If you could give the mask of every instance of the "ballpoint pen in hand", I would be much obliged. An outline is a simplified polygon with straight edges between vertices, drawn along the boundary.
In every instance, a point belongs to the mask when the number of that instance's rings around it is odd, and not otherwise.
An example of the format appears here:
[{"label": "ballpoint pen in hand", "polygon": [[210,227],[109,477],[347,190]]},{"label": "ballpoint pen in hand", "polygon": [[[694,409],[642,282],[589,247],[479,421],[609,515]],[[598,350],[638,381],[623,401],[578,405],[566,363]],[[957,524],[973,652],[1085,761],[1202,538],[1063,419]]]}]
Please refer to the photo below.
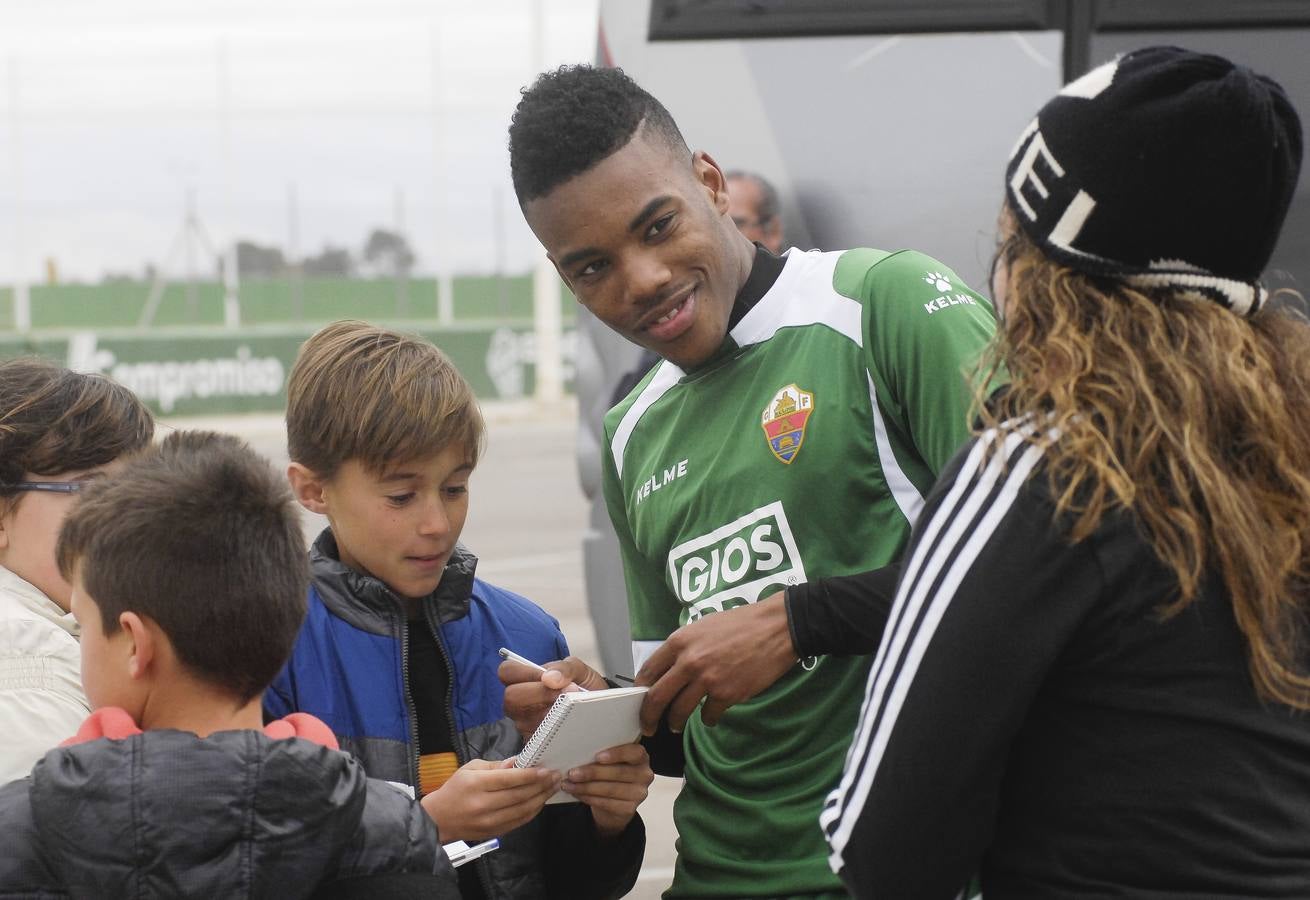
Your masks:
[{"label": "ballpoint pen in hand", "polygon": [[[508,661],[512,661],[529,667],[541,672],[551,671],[544,667],[506,648],[501,647],[498,652],[501,658]],[[578,689],[585,692],[587,689],[577,685]]]}]

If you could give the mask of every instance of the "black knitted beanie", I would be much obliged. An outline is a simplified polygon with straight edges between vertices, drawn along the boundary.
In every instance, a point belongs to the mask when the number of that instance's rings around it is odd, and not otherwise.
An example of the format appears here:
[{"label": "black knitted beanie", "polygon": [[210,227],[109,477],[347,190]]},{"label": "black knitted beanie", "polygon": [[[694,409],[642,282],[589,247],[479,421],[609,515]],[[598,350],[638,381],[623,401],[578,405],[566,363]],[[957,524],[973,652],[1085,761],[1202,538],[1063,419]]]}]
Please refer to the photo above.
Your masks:
[{"label": "black knitted beanie", "polygon": [[1278,83],[1220,57],[1169,47],[1151,47],[1120,56],[1067,85],[1037,113],[1012,152],[1006,175],[1007,202],[1022,227],[1050,258],[1091,274],[1119,277],[1143,287],[1178,287],[1206,295],[1244,316],[1256,312],[1266,297],[1258,279],[1269,260],[1293,195],[1302,158],[1302,134],[1298,115]]}]

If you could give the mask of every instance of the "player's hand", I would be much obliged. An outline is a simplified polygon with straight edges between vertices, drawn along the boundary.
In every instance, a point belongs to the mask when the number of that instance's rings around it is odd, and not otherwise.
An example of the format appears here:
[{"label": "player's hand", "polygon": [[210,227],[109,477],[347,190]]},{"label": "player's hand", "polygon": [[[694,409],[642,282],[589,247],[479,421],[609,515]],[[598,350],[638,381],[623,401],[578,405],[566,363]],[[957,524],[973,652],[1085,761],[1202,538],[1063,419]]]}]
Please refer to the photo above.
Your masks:
[{"label": "player's hand", "polygon": [[440,840],[444,843],[456,840],[477,841],[500,835],[526,823],[538,814],[546,802],[558,789],[562,779],[558,773],[539,768],[517,769],[512,759],[496,762],[475,759],[460,767],[441,788],[423,797],[420,804],[436,824]]},{"label": "player's hand", "polygon": [[513,721],[518,731],[525,739],[533,733],[559,694],[567,691],[604,689],[608,687],[603,676],[577,658],[570,656],[563,660],[546,663],[544,673],[525,665],[511,661],[503,661],[498,668],[498,677],[506,687],[503,704],[505,714]]},{"label": "player's hand", "polygon": [[635,814],[638,806],[645,800],[654,777],[645,748],[639,744],[625,744],[599,752],[593,763],[569,770],[562,785],[562,789],[590,807],[597,830],[603,837],[614,837],[622,833]]},{"label": "player's hand", "polygon": [[651,687],[640,710],[643,733],[653,735],[666,711],[669,727],[678,733],[703,699],[701,716],[706,725],[714,726],[728,707],[758,695],[788,671],[798,661],[789,631],[783,593],[778,592],[754,604],[710,614],[675,631],[648,659],[636,676],[636,684]]}]

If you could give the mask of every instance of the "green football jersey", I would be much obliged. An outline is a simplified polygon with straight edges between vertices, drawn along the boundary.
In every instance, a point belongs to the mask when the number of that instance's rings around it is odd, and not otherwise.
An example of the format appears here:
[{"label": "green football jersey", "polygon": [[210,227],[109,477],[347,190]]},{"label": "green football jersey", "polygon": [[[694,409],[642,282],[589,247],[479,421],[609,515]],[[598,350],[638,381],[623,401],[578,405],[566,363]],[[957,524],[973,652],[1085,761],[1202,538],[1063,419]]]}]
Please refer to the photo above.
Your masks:
[{"label": "green football jersey", "polygon": [[[838,253],[790,251],[775,283],[737,323],[712,361],[688,373],[664,360],[606,418],[605,496],[623,554],[636,661],[639,666],[672,631],[705,615],[749,604],[807,579],[868,571],[896,560],[936,473],[969,437],[970,375],[995,328],[992,308],[944,265],[917,252],[861,249]],[[831,657],[803,660],[766,692],[729,710],[713,729],[693,715],[684,731],[685,785],[675,805],[679,857],[669,897],[771,897],[845,892],[829,865],[818,818],[825,795],[839,779],[862,699],[870,657]]]}]

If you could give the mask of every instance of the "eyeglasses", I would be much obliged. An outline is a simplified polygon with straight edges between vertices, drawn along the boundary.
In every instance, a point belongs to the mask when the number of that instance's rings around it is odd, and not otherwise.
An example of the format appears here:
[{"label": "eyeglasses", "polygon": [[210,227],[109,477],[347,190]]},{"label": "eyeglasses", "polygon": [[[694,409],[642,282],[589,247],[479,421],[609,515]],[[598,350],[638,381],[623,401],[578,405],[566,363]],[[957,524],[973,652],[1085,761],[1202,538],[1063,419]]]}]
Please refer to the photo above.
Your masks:
[{"label": "eyeglasses", "polygon": [[43,481],[22,481],[8,484],[0,484],[0,491],[12,491],[16,492],[29,491],[39,491],[68,494],[73,494],[82,491],[87,485],[89,481],[69,481],[65,482]]}]

